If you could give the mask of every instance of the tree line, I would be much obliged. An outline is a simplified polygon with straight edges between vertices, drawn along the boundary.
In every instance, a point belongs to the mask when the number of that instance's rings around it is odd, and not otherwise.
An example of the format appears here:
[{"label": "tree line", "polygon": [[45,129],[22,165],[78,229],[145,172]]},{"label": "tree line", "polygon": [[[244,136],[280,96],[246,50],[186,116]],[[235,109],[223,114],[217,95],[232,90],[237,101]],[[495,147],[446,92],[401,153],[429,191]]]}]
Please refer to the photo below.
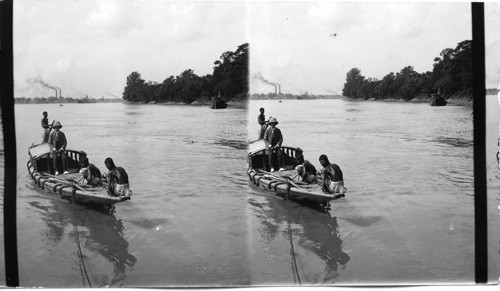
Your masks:
[{"label": "tree line", "polygon": [[440,57],[434,58],[433,70],[422,73],[416,72],[412,66],[408,66],[396,73],[391,72],[379,80],[372,78],[365,78],[358,68],[354,68],[349,71],[346,76],[346,82],[342,91],[343,95],[347,97],[359,99],[395,99],[410,100],[418,96],[429,96],[439,92],[443,98],[456,97],[468,97],[472,98],[472,43],[469,39],[459,43],[455,49],[447,48],[440,53]]},{"label": "tree line", "polygon": [[161,83],[150,81],[146,82],[141,76],[140,72],[132,72],[127,78],[123,94],[123,99],[132,102],[172,102],[189,104],[195,101],[209,101],[220,92],[222,99],[228,101],[234,98],[243,99],[247,99],[248,89],[248,72],[249,44],[245,43],[237,47],[234,52],[230,51],[226,51],[214,63],[213,73],[202,76],[197,76],[191,68],[184,71],[177,76],[170,76]]}]

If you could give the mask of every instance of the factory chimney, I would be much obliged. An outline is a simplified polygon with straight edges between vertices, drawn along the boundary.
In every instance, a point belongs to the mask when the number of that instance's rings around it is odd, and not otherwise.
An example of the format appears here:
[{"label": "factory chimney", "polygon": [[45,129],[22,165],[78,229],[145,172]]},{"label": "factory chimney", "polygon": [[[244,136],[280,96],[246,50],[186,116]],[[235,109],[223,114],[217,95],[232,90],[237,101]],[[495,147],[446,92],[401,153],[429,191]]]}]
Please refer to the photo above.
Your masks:
[{"label": "factory chimney", "polygon": [[279,90],[278,94],[281,95],[282,94],[281,91],[281,86],[282,85],[278,84],[279,88],[278,90]]},{"label": "factory chimney", "polygon": [[58,88],[59,90],[59,97],[62,97],[62,93],[60,88]]},{"label": "factory chimney", "polygon": [[55,91],[55,95],[56,99],[58,97],[57,94],[58,96],[57,90],[58,89],[54,89]]},{"label": "factory chimney", "polygon": [[274,84],[275,88],[275,95],[279,94],[278,93],[278,88],[276,84]]}]

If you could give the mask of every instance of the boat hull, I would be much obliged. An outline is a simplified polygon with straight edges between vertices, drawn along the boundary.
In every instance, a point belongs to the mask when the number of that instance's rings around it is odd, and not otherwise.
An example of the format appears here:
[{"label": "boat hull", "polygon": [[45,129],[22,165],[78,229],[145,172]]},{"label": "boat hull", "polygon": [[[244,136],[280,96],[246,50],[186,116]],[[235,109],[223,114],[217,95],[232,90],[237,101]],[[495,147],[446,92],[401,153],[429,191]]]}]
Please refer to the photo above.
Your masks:
[{"label": "boat hull", "polygon": [[[316,184],[305,184],[297,185],[298,182],[293,184],[284,180],[258,171],[250,167],[247,172],[250,182],[255,186],[268,192],[270,192],[277,196],[283,197],[297,202],[314,203],[326,203],[346,196],[343,193],[331,194],[324,193],[321,189],[320,185]],[[296,186],[292,185],[296,183]]]},{"label": "boat hull", "polygon": [[[84,189],[85,190],[78,189],[78,184],[72,186],[69,182],[67,183],[61,182],[57,179],[42,173],[36,171],[31,161],[27,162],[28,171],[38,188],[60,197],[80,204],[97,205],[111,205],[125,201],[130,200],[130,197],[114,197],[109,195],[105,187],[96,187]],[[71,175],[82,175],[78,173],[68,174]],[[66,175],[60,175],[61,179]]]}]

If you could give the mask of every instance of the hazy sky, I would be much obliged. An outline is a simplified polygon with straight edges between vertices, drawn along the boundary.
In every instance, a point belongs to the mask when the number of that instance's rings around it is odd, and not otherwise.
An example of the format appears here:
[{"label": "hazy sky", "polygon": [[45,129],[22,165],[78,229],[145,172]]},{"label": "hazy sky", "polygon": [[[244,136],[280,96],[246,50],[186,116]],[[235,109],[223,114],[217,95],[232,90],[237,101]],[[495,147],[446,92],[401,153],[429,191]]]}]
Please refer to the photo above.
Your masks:
[{"label": "hazy sky", "polygon": [[[435,57],[445,48],[455,48],[460,41],[472,39],[471,22],[471,3],[341,3],[310,2],[301,3],[277,2],[253,5],[251,11],[252,26],[250,37],[253,75],[260,73],[267,80],[281,84],[283,92],[303,92],[316,93],[341,92],[346,79],[347,72],[353,68],[358,68],[365,77],[381,79],[390,72],[398,72],[406,66],[412,66],[419,73],[432,70]],[[252,82],[252,90],[260,93],[271,92],[275,89],[256,78]]]},{"label": "hazy sky", "polygon": [[[64,96],[78,97],[87,94],[95,98],[121,96],[128,74],[137,70],[146,81],[162,81],[172,75],[176,76],[186,69],[193,69],[197,75],[212,74],[213,64],[224,51],[234,51],[239,45],[249,41],[251,61],[251,91],[261,93],[273,92],[274,88],[261,79],[281,84],[282,92],[324,94],[341,91],[348,71],[356,66],[365,77],[380,78],[391,72],[397,72],[406,66],[413,66],[416,71],[421,73],[432,69],[433,60],[446,48],[455,48],[459,42],[471,39],[471,5],[465,2],[385,3],[308,1],[304,2],[198,1],[181,2],[153,0],[104,1],[16,0],[14,4],[14,46],[15,92],[16,97],[53,96],[55,91],[44,87],[41,82],[61,88]],[[487,87],[496,87],[500,80],[499,43],[500,35],[494,27],[500,27],[498,3],[486,3]]]},{"label": "hazy sky", "polygon": [[214,63],[224,51],[235,51],[238,46],[246,42],[245,2],[191,2],[120,0],[91,1],[87,0],[66,1],[58,0],[15,0],[14,5],[14,54],[15,96],[55,96],[54,90],[46,88],[34,80],[41,80],[51,86],[60,87],[63,96],[79,97],[83,94],[91,95],[95,98],[117,96],[121,98],[126,82],[126,78],[132,71],[138,71],[146,81],[155,81],[160,82],[172,75],[176,76],[186,69],[193,69],[196,75],[212,74]]}]

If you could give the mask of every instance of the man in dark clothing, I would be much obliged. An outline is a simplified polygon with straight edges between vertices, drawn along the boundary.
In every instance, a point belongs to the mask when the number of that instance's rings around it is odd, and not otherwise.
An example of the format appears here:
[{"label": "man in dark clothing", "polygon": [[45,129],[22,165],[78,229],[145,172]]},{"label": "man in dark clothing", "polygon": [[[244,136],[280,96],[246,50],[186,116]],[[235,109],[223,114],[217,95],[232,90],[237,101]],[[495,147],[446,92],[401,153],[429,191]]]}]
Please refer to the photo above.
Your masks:
[{"label": "man in dark clothing", "polygon": [[87,157],[85,157],[80,163],[81,167],[80,171],[85,179],[87,180],[87,184],[93,186],[102,186],[101,173],[99,169],[93,164],[89,162]]},{"label": "man in dark clothing", "polygon": [[48,122],[48,114],[45,110],[43,113],[43,117],[41,121],[41,123],[43,130],[42,137],[42,141],[43,143],[47,143],[48,141],[50,130],[50,128]]},{"label": "man in dark clothing", "polygon": [[128,197],[132,195],[132,192],[129,187],[129,182],[128,175],[125,170],[121,167],[116,166],[111,158],[106,158],[105,163],[106,166],[109,171],[106,176],[108,184],[108,193],[113,196],[124,196]]},{"label": "man in dark clothing", "polygon": [[267,127],[267,124],[265,118],[264,112],[264,108],[260,108],[260,114],[258,117],[258,122],[260,126],[259,133],[259,139],[263,139],[264,137],[265,132]]},{"label": "man in dark clothing", "polygon": [[57,157],[61,156],[64,174],[70,174],[67,170],[67,158],[65,149],[67,145],[67,141],[64,133],[60,129],[62,126],[59,121],[55,121],[53,126],[54,130],[50,132],[48,140],[49,145],[51,149],[51,153],[53,158],[53,164],[55,172],[55,175],[59,175],[57,168]]},{"label": "man in dark clothing", "polygon": [[303,155],[301,155],[296,158],[296,162],[297,164],[296,169],[303,182],[308,183],[308,184],[317,182],[316,172],[317,174],[317,172],[315,167],[309,161],[305,160],[304,159]]},{"label": "man in dark clothing", "polygon": [[281,146],[283,141],[283,137],[280,130],[276,126],[278,123],[277,118],[271,117],[269,121],[269,126],[266,130],[264,135],[264,139],[269,143],[269,163],[271,167],[271,172],[274,172],[274,168],[272,168],[272,156],[277,153],[278,162],[278,166],[280,171],[284,171],[283,164],[283,159],[282,155]]},{"label": "man in dark clothing", "polygon": [[322,189],[326,192],[331,194],[336,193],[345,193],[345,190],[343,178],[343,174],[340,168],[337,164],[333,164],[329,162],[327,155],[321,155],[319,159],[320,163],[323,167],[320,173],[322,180]]},{"label": "man in dark clothing", "polygon": [[48,128],[49,124],[48,123],[48,114],[45,110],[43,113],[43,117],[41,121],[42,128]]}]

